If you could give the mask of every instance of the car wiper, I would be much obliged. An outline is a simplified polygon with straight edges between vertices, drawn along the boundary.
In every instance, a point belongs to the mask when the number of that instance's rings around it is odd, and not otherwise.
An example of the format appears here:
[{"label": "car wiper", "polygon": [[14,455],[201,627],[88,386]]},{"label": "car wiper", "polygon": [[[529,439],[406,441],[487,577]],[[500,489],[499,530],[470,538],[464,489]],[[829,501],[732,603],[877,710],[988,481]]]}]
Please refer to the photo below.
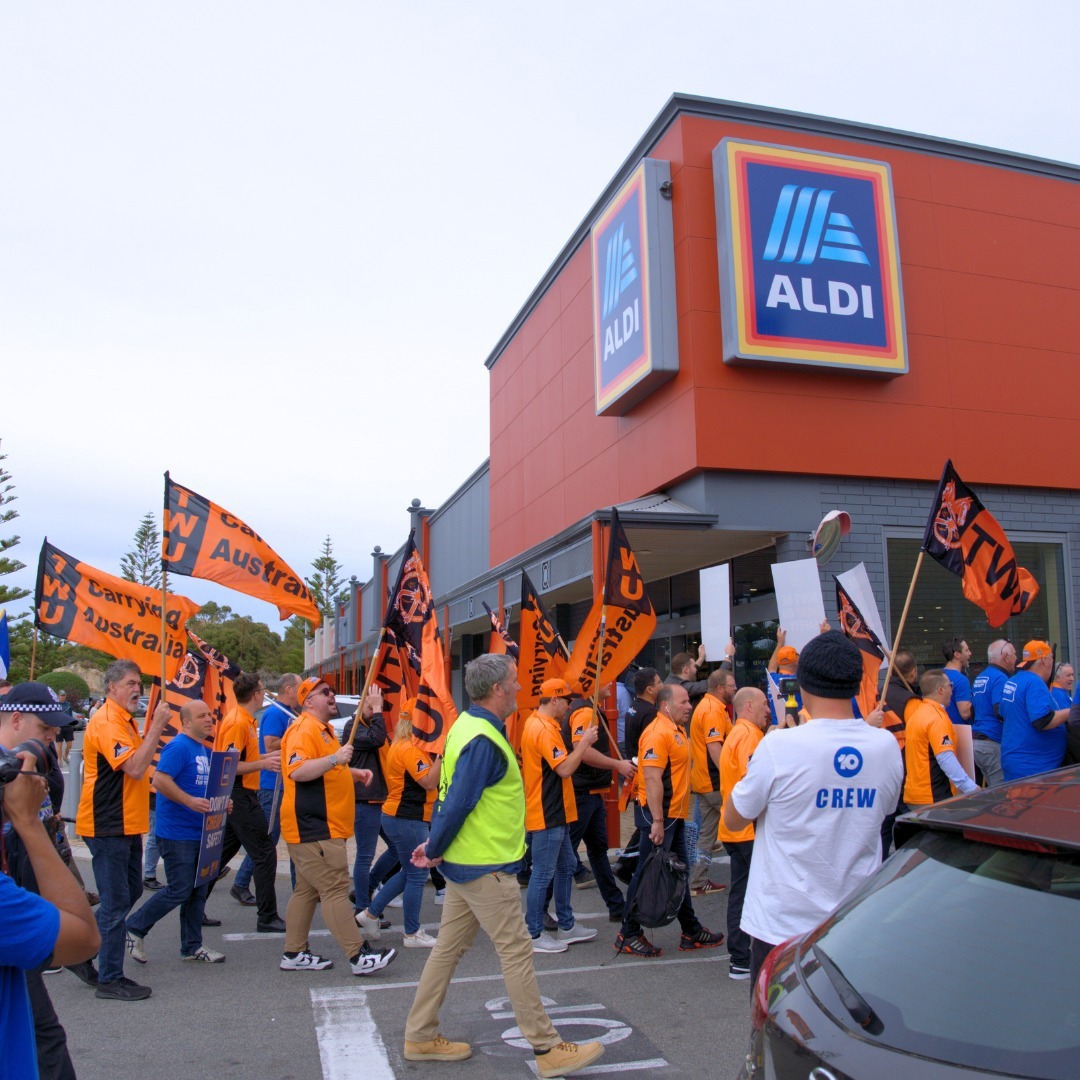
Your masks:
[{"label": "car wiper", "polygon": [[811,948],[811,952],[827,976],[850,1015],[864,1030],[873,1035],[880,1035],[884,1029],[884,1025],[872,1008],[847,979],[827,954],[815,943]]}]

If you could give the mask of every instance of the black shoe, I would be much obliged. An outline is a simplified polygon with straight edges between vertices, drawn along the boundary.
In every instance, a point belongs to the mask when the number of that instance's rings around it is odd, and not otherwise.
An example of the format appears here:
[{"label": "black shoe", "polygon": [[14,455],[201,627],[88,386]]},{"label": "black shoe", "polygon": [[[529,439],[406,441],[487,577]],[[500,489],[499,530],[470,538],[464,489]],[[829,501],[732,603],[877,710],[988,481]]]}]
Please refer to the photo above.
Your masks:
[{"label": "black shoe", "polygon": [[100,904],[100,897],[97,893],[87,890],[86,895],[88,903],[92,907],[96,906]]},{"label": "black shoe", "polygon": [[67,966],[69,970],[88,986],[97,987],[99,981],[97,971],[92,961],[87,960],[79,964]]},{"label": "black shoe", "polygon": [[235,884],[230,889],[230,895],[239,903],[244,906],[257,906],[257,900],[248,888]]},{"label": "black shoe", "polygon": [[214,919],[204,914],[203,916],[201,925],[204,927],[218,927],[222,925],[221,919]]},{"label": "black shoe", "polygon": [[380,930],[386,930],[390,929],[392,925],[390,920],[384,918],[379,920]]},{"label": "black shoe", "polygon": [[260,933],[283,933],[286,929],[286,924],[280,917],[276,917],[265,922],[259,922],[256,930]]},{"label": "black shoe", "polygon": [[164,888],[164,884],[157,879],[156,876],[148,876],[143,879],[143,887],[145,890],[156,891]]},{"label": "black shoe", "polygon": [[634,869],[631,865],[624,863],[618,862],[613,869],[614,876],[625,884],[629,884],[633,880]]},{"label": "black shoe", "polygon": [[231,870],[231,866],[225,865],[220,871],[215,880],[216,881],[221,880],[228,876]]},{"label": "black shoe", "polygon": [[559,930],[559,924],[551,915],[545,912],[543,918],[543,926],[545,931],[553,932]]},{"label": "black shoe", "polygon": [[682,933],[680,938],[679,951],[692,951],[717,947],[723,943],[725,936],[722,932],[713,932],[702,926],[695,934]]},{"label": "black shoe", "polygon": [[128,979],[121,979],[110,982],[98,984],[95,997],[106,999],[112,999],[126,1001],[132,1001],[143,1000],[151,996],[152,991],[150,987],[142,986]]},{"label": "black shoe", "polygon": [[617,913],[609,913],[608,920],[611,923],[619,924],[621,925],[624,919],[624,914],[621,912]]}]

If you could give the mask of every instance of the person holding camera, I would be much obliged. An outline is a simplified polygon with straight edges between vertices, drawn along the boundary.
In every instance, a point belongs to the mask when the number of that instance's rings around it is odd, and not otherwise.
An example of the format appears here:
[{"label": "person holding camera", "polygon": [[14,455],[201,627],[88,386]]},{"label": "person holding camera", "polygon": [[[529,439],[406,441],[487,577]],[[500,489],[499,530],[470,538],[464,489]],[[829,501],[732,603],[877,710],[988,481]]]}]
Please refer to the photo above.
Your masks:
[{"label": "person holding camera", "polygon": [[[55,697],[42,683],[26,683],[15,687],[0,699],[0,804],[5,842],[16,836],[38,893],[19,886],[7,873],[0,874],[0,1030],[0,1043],[8,1076],[75,1076],[66,1047],[66,1036],[55,1015],[39,975],[44,966],[84,964],[96,953],[101,940],[85,893],[62,860],[43,822],[53,816],[44,775],[49,766],[44,740],[54,738],[49,720],[60,716]],[[31,996],[30,981],[37,988]]]}]

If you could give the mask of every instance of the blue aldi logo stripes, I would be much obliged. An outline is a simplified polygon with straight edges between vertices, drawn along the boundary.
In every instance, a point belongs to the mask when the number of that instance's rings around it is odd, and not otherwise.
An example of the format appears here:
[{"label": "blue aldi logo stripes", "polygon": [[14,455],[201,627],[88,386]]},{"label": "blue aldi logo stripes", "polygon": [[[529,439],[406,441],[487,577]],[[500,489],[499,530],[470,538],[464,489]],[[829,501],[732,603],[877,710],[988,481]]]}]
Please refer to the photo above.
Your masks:
[{"label": "blue aldi logo stripes", "polygon": [[888,165],[881,163],[726,139],[714,150],[722,292],[724,359],[730,362],[755,361],[821,365],[893,375],[907,371],[906,346],[895,222]]}]

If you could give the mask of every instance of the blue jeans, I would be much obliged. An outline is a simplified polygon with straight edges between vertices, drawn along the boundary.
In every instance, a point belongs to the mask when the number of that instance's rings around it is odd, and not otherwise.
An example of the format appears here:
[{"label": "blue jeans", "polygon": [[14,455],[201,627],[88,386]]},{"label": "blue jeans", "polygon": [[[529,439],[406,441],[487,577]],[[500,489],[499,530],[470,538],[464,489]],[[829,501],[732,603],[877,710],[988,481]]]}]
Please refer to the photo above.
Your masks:
[{"label": "blue jeans", "polygon": [[[254,865],[249,855],[245,851],[245,856],[235,878],[235,887],[249,890],[254,871]],[[274,789],[267,789],[259,788],[258,793],[259,802],[269,823],[273,805]],[[273,829],[268,829],[271,842],[276,850],[280,837],[280,809],[281,797],[279,794],[278,812],[275,817]],[[294,889],[296,884],[295,868],[290,859],[290,871],[291,883]]]},{"label": "blue jeans", "polygon": [[156,877],[157,866],[160,858],[160,853],[155,831],[156,823],[156,809],[153,797],[150,806],[149,828],[146,838],[144,849],[143,876],[149,878]]},{"label": "blue jeans", "polygon": [[394,817],[382,814],[382,827],[390,841],[392,849],[401,868],[383,885],[369,906],[370,913],[380,919],[388,902],[404,892],[403,912],[405,934],[415,934],[420,928],[420,911],[424,886],[428,873],[426,868],[414,866],[411,861],[412,852],[429,837],[429,827],[426,822]]},{"label": "blue jeans", "polygon": [[181,955],[192,956],[202,946],[202,921],[209,883],[195,887],[200,844],[199,840],[174,840],[161,837],[159,843],[165,866],[167,887],[153,894],[127,921],[127,930],[140,937],[144,937],[160,919],[179,906],[180,911]]},{"label": "blue jeans", "polygon": [[543,930],[543,917],[548,885],[553,881],[557,923],[562,930],[572,930],[575,922],[570,902],[573,877],[577,859],[570,842],[567,826],[558,826],[553,828],[532,831],[532,870],[526,896],[526,924],[531,936],[536,939]]},{"label": "blue jeans", "polygon": [[126,917],[143,892],[142,839],[140,835],[115,837],[86,837],[85,841],[91,853],[93,871],[100,902],[96,915],[101,941],[98,957],[99,981],[106,984],[123,978],[126,943]]},{"label": "blue jeans", "polygon": [[355,897],[355,906],[359,911],[367,906],[370,898],[370,876],[382,820],[381,804],[356,801],[354,819],[354,835],[356,846],[356,853],[353,871],[353,882]]}]

